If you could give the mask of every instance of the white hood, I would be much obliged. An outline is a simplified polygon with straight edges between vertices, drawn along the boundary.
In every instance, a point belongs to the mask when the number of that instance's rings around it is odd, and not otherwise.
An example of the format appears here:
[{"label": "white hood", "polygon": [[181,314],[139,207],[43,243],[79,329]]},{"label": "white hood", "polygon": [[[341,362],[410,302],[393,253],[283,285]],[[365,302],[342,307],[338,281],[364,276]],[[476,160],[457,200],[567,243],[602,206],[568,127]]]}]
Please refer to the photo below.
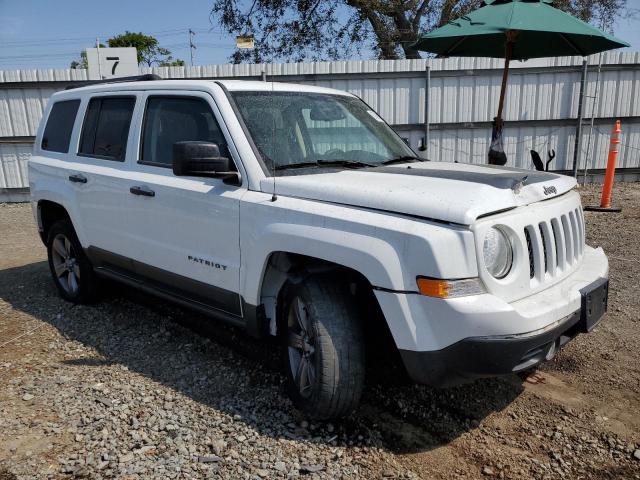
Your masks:
[{"label": "white hood", "polygon": [[[570,177],[544,172],[515,169],[511,168],[440,162],[423,162],[382,167],[321,173],[302,174],[276,177],[276,194],[395,212],[465,225],[470,225],[478,217],[502,210],[533,203],[566,193],[576,185],[576,180]],[[273,179],[266,179],[261,183],[262,191],[271,193],[273,189]]]}]

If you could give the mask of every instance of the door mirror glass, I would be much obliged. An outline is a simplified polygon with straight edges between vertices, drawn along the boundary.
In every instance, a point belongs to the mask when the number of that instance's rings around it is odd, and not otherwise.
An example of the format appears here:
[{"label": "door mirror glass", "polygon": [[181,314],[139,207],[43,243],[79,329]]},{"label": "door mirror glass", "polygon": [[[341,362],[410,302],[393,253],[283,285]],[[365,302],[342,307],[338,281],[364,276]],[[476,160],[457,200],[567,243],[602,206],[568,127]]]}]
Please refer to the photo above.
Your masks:
[{"label": "door mirror glass", "polygon": [[214,143],[201,141],[181,141],[173,144],[173,154],[172,163],[173,171],[176,176],[196,176],[219,177],[227,178],[232,177],[239,178],[239,174],[235,170],[235,166],[231,159],[227,157],[221,156],[220,149],[218,145]]}]

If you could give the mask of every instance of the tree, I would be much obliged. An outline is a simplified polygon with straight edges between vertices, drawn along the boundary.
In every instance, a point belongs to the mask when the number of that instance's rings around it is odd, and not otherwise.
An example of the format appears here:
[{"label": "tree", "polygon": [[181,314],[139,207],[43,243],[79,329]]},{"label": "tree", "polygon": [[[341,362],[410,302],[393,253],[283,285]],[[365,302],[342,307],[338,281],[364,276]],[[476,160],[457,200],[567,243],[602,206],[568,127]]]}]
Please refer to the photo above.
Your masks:
[{"label": "tree", "polygon": [[86,51],[82,51],[80,54],[80,60],[73,60],[70,65],[71,70],[72,69],[87,69],[88,67],[87,56]]},{"label": "tree", "polygon": [[[227,32],[238,35],[254,35],[256,48],[249,50],[238,50],[232,54],[231,60],[237,64],[244,61],[261,62],[278,60],[293,61],[318,60],[335,60],[361,53],[363,48],[371,50],[380,59],[420,58],[420,53],[411,47],[419,36],[477,8],[482,4],[482,0],[213,0],[210,19],[220,24]],[[598,26],[612,25],[615,19],[623,15],[628,0],[558,0],[556,6]]]},{"label": "tree", "polygon": [[154,37],[138,32],[138,33],[126,31],[125,33],[113,37],[107,40],[109,47],[133,47],[137,48],[138,64],[145,64],[150,67],[154,65],[165,66],[184,65],[184,61],[178,59],[174,60],[170,50],[159,46],[158,40]]},{"label": "tree", "polygon": [[[166,48],[160,47],[158,40],[154,37],[139,32],[137,33],[127,31],[124,33],[113,37],[107,40],[108,47],[135,47],[137,50],[138,63],[146,65],[150,67],[154,65],[161,66],[184,66],[185,62],[180,59],[174,59],[171,54],[171,51]],[[87,68],[87,64],[86,51],[80,53],[80,60],[71,62],[71,68]],[[106,45],[100,44],[101,49]]]},{"label": "tree", "polygon": [[[71,62],[70,67],[72,69],[87,69],[88,67],[88,63],[86,50],[83,50],[80,54],[80,60],[75,60]],[[103,48],[107,47],[104,44],[100,43],[98,47]]]},{"label": "tree", "polygon": [[162,67],[183,66],[185,66],[185,61],[181,59],[176,59],[174,60],[170,55],[166,60],[159,63],[159,66]]}]

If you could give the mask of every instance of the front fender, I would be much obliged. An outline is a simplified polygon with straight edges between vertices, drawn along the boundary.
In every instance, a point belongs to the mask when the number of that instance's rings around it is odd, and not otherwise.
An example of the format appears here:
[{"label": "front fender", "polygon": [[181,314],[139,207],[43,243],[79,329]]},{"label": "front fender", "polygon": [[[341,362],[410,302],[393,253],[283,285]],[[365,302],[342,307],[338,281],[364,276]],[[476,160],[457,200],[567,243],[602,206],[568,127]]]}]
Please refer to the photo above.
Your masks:
[{"label": "front fender", "polygon": [[349,268],[362,274],[373,286],[395,291],[416,291],[416,276],[425,275],[441,278],[465,278],[477,275],[472,233],[467,230],[440,225],[423,220],[398,215],[294,198],[280,197],[274,202],[267,200],[267,195],[257,192],[249,192],[242,202],[240,236],[242,262],[240,283],[243,296],[248,303],[256,305],[260,302],[262,280],[271,254],[275,252],[285,252],[303,255],[327,261]]},{"label": "front fender", "polygon": [[312,226],[278,223],[267,226],[261,233],[259,245],[247,250],[248,254],[245,258],[247,265],[261,265],[261,269],[245,277],[245,298],[248,303],[259,304],[261,285],[270,255],[275,252],[284,252],[309,256],[350,268],[360,273],[374,286],[384,286],[384,288],[401,288],[402,269],[400,259],[394,247],[383,240],[359,234]]}]

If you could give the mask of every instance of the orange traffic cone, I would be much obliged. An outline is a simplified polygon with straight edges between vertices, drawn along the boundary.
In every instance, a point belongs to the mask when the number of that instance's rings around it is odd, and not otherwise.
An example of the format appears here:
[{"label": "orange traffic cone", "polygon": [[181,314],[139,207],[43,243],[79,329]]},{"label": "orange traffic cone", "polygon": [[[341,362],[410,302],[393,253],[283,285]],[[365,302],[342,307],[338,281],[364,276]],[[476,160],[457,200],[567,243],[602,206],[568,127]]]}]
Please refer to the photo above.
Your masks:
[{"label": "orange traffic cone", "polygon": [[615,174],[616,163],[618,152],[619,152],[618,147],[620,143],[621,121],[617,120],[614,126],[611,136],[610,148],[609,152],[602,193],[600,206],[588,206],[583,209],[589,211],[608,212],[621,212],[621,208],[611,207],[611,200]]}]

